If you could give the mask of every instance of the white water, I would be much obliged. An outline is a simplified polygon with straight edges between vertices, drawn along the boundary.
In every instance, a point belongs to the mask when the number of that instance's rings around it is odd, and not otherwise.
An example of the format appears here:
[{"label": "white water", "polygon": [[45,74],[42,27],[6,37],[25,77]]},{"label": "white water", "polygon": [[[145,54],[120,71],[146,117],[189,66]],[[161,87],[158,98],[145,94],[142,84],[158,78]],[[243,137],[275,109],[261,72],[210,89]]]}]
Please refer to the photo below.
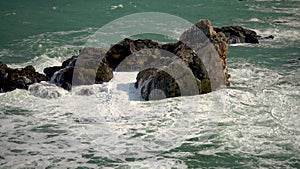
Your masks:
[{"label": "white water", "polygon": [[[11,167],[26,166],[44,167],[49,165],[60,166],[77,166],[91,159],[84,157],[88,154],[115,161],[112,163],[122,163],[126,161],[126,165],[134,167],[143,166],[153,167],[162,166],[167,167],[179,165],[181,169],[187,167],[177,158],[188,154],[176,153],[167,158],[160,157],[160,154],[178,148],[189,139],[200,137],[198,144],[209,144],[216,139],[224,144],[217,149],[202,151],[203,154],[213,154],[224,150],[232,152],[261,155],[272,154],[299,154],[300,144],[299,98],[300,94],[299,71],[284,72],[275,72],[269,69],[256,67],[250,64],[235,63],[230,70],[232,76],[232,87],[224,89],[205,95],[186,97],[181,97],[149,102],[141,101],[138,93],[133,85],[137,73],[118,72],[111,82],[99,85],[74,87],[71,93],[45,82],[31,86],[29,91],[17,90],[0,95],[0,101],[3,106],[0,110],[1,120],[1,152],[6,155],[2,161],[6,161],[5,166]],[[262,159],[258,163],[271,165],[275,161]],[[133,162],[127,160],[131,158],[140,160]],[[94,163],[86,166],[95,167]],[[214,134],[218,138],[211,139]]]},{"label": "white water", "polygon": [[[30,87],[29,91],[17,90],[1,95],[1,104],[5,106],[2,115],[7,115],[9,109],[20,109],[21,113],[17,115],[13,114],[11,118],[1,119],[1,131],[5,131],[8,136],[1,141],[8,149],[4,148],[3,150],[8,156],[4,158],[9,162],[9,166],[13,166],[17,164],[32,165],[38,160],[42,160],[42,165],[47,165],[47,158],[42,155],[38,158],[34,158],[30,160],[25,159],[27,153],[36,150],[36,151],[43,150],[43,154],[48,154],[51,156],[55,151],[55,156],[64,156],[62,151],[74,151],[79,152],[84,151],[88,148],[92,148],[103,157],[125,161],[126,158],[145,158],[148,160],[141,162],[151,165],[159,165],[149,162],[159,153],[170,150],[179,146],[187,139],[195,137],[200,133],[207,130],[213,130],[215,124],[208,124],[212,121],[205,122],[205,120],[212,118],[217,121],[218,115],[214,115],[210,112],[217,108],[223,108],[222,100],[218,101],[217,93],[208,95],[170,99],[159,101],[148,102],[140,101],[140,97],[132,85],[135,81],[136,73],[115,73],[114,79],[109,83],[100,85],[86,86],[81,86],[73,89],[72,92],[67,92],[57,87],[46,83],[36,84]],[[22,150],[18,157],[14,157],[11,151],[13,147],[16,149]],[[16,144],[9,141],[10,137],[16,137],[16,140],[24,141],[24,144]],[[25,135],[21,137],[17,135],[21,131]],[[163,161],[167,164],[173,164],[172,161]],[[215,105],[214,101],[222,103],[220,105]],[[45,142],[51,142],[55,143],[49,145]],[[73,153],[66,155],[71,158]],[[208,125],[201,126],[203,122]],[[58,135],[52,137],[51,134]]]}]

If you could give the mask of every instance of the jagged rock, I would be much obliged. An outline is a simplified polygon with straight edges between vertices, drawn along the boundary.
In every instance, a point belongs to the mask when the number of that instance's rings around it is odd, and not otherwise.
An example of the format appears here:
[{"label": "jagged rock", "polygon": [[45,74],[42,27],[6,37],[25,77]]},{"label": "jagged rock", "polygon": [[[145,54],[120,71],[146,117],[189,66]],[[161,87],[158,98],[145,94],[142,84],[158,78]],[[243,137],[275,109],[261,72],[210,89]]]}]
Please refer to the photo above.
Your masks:
[{"label": "jagged rock", "polygon": [[225,34],[227,41],[228,44],[245,43],[250,43],[255,44],[259,43],[258,38],[259,37],[255,31],[241,27],[242,26],[228,26],[220,28],[215,28],[213,29],[217,32],[222,32]]},{"label": "jagged rock", "polygon": [[[194,76],[190,68],[180,59],[173,62],[173,63],[168,66],[161,69],[153,68],[146,69],[140,72],[137,77],[137,82],[135,83],[135,87],[139,88],[142,98],[146,100],[155,100],[173,97],[184,96],[188,96],[201,94],[206,93],[211,91],[209,80],[205,80],[201,81]],[[173,71],[175,70],[181,70],[179,71]]]},{"label": "jagged rock", "polygon": [[[170,50],[170,52],[174,53],[177,57],[181,59],[191,70],[194,76],[200,81],[205,81],[210,83],[210,81],[208,73],[206,70],[206,68],[202,61],[194,51],[190,48],[180,41],[174,44],[168,44],[162,45],[162,48]],[[202,94],[206,93],[211,92],[211,88],[208,89],[210,90],[200,90],[202,91],[198,93],[200,94]],[[201,88],[199,85],[199,89]]]},{"label": "jagged rock", "polygon": [[[112,46],[108,51],[103,61],[109,65],[109,67],[115,70],[124,59],[132,54],[137,52],[143,49],[158,48],[158,43],[151,40],[143,40],[137,39],[139,40],[133,40],[126,38],[121,42]],[[130,67],[126,68],[127,67],[123,66],[123,72],[125,68],[126,69],[130,69]]]},{"label": "jagged rock", "polygon": [[[139,68],[143,67],[139,73],[135,85],[135,87],[140,89],[141,95],[145,100],[159,99],[163,98],[192,95],[204,94],[212,91],[208,74],[204,65],[199,57],[191,49],[181,42],[159,45],[158,49],[154,49],[146,50],[148,52],[142,52],[142,54],[138,54],[134,53],[129,57],[124,60],[127,65],[126,59],[129,59],[133,57],[137,57],[133,61],[138,59],[143,60],[140,62],[132,62],[143,64]],[[139,59],[144,57],[145,55],[147,59],[151,58],[151,63],[149,63],[143,59]],[[120,65],[124,64],[122,62]]]},{"label": "jagged rock", "polygon": [[138,72],[144,69],[153,68],[159,68],[168,65],[174,61],[178,57],[174,54],[168,51],[162,49],[158,48],[145,48],[138,51],[134,52],[124,59],[118,66],[115,70],[115,71]]},{"label": "jagged rock", "polygon": [[227,44],[230,44],[245,43],[258,44],[259,42],[259,40],[274,39],[274,37],[273,35],[265,36],[266,37],[257,34],[255,31],[241,27],[242,26],[225,26],[227,27],[218,28],[214,28],[214,30],[218,33],[224,33],[226,37],[227,41],[226,40]]},{"label": "jagged rock", "polygon": [[135,86],[140,89],[141,95],[145,100],[157,99],[180,96],[202,94],[210,92],[223,85],[229,85],[226,62],[227,48],[226,38],[224,34],[215,32],[209,20],[203,20],[196,23],[193,27],[182,34],[179,42],[175,43],[166,44],[158,46],[160,49],[168,51],[178,57],[176,61],[174,58],[172,63],[162,68],[150,68],[139,72]]},{"label": "jagged rock", "polygon": [[226,60],[228,47],[227,46],[226,39],[225,35],[221,32],[215,32],[212,25],[210,21],[206,19],[207,20],[199,20],[196,24],[186,31],[181,35],[180,40],[182,42],[186,45],[193,50],[193,52],[197,55],[197,59],[200,59],[204,64],[212,85],[212,90],[214,90],[220,86],[226,84],[228,87],[230,84],[229,80],[230,75],[228,73]]},{"label": "jagged rock", "polygon": [[75,65],[78,66],[80,65],[78,61],[77,63],[77,58],[80,57],[82,61],[83,59],[90,62],[84,62],[84,66],[87,67],[96,67],[98,63],[100,63],[106,52],[107,51],[101,48],[97,48],[87,47],[88,48],[83,48],[80,52],[79,56],[73,56],[64,61],[63,62],[61,66],[58,66],[48,67],[44,69],[44,74],[45,72],[48,81],[50,81],[54,74],[56,72],[67,67],[74,67]]},{"label": "jagged rock", "polygon": [[[171,97],[194,95],[208,93],[223,85],[229,85],[226,61],[227,50],[226,33],[215,31],[212,26],[209,20],[203,20],[198,22],[191,28],[183,33],[177,43],[172,43],[161,45],[151,40],[132,40],[127,38],[119,43],[112,46],[108,51],[98,48],[84,48],[78,56],[73,56],[62,63],[62,65],[50,67],[44,69],[45,76],[43,78],[70,91],[72,86],[93,84],[107,82],[113,78],[113,70],[118,71],[139,71],[135,86],[140,89],[141,95],[145,100],[161,99]],[[0,78],[9,78],[23,88],[28,88],[27,84],[31,84],[38,80],[33,79],[29,76],[30,72],[35,72],[34,68],[30,66],[20,70],[11,69],[1,62],[0,67]],[[5,81],[1,81],[0,86],[4,86]],[[250,33],[246,31],[243,36]],[[245,41],[250,39],[245,36]],[[1,87],[3,91],[8,90]],[[27,74],[28,78],[22,75]]]},{"label": "jagged rock", "polygon": [[51,66],[53,67],[48,67],[43,70],[43,72],[44,72],[46,76],[46,80],[49,81],[50,81],[52,76],[53,76],[55,72],[57,72],[62,69],[64,68],[61,66]]},{"label": "jagged rock", "polygon": [[146,100],[157,100],[172,97],[182,96],[181,95],[180,89],[174,78],[169,74],[163,70],[159,70],[154,68],[152,69],[147,69],[139,73],[140,75],[138,76],[144,76],[144,79],[147,75],[148,76],[146,81],[143,79],[139,79],[142,81],[138,82],[141,84],[140,88],[141,97]]},{"label": "jagged rock", "polygon": [[99,84],[104,83],[102,82],[107,82],[113,78],[113,73],[111,68],[107,64],[102,61],[106,52],[104,49],[96,48],[84,48],[78,56],[74,56],[70,58],[63,62],[61,66],[57,66],[45,68],[44,71],[49,81],[67,90],[71,90],[72,86],[82,85]]},{"label": "jagged rock", "polygon": [[46,80],[46,76],[37,72],[36,71],[34,67],[30,65],[25,67],[26,68],[15,69],[9,68],[7,65],[0,62],[0,91],[3,92],[11,91],[17,89],[28,89],[28,86],[35,83],[41,82]]}]

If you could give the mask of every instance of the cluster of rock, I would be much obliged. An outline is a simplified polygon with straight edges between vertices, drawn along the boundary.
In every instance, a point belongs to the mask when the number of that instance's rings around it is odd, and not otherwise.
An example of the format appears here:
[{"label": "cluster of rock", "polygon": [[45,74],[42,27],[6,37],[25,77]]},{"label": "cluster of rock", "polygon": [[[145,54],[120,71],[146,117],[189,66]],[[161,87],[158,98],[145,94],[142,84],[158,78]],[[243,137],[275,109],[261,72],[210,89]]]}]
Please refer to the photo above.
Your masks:
[{"label": "cluster of rock", "polygon": [[16,69],[10,68],[5,64],[1,62],[0,63],[0,92],[6,92],[11,91],[17,88],[22,89],[28,89],[29,85],[36,83],[38,83],[46,80],[46,76],[37,72],[36,71],[34,67],[30,65],[25,67],[26,68]]},{"label": "cluster of rock", "polygon": [[221,86],[230,84],[226,61],[227,51],[227,44],[238,43],[258,43],[259,36],[253,31],[236,26],[217,28],[213,28],[209,20],[201,20],[182,34],[179,41],[175,43],[170,43],[161,45],[151,40],[134,40],[126,38],[119,43],[112,46],[108,51],[98,48],[84,48],[78,56],[73,56],[65,61],[59,66],[48,67],[44,69],[45,75],[36,72],[32,66],[28,66],[22,69],[12,69],[0,62],[0,88],[3,93],[17,88],[22,89],[28,89],[29,85],[43,81],[48,81],[67,90],[71,90],[72,86],[82,85],[99,84],[110,81],[113,77],[113,71],[139,71],[136,80],[135,87],[139,89],[142,97],[144,100],[158,99],[188,95],[193,95],[209,93]]}]

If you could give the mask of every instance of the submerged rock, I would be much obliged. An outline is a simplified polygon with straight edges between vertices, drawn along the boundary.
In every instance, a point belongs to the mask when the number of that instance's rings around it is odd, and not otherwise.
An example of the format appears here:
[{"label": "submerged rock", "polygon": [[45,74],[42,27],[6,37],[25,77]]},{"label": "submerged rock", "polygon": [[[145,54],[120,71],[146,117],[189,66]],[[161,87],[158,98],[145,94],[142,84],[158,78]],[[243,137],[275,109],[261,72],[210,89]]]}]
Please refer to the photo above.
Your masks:
[{"label": "submerged rock", "polygon": [[296,59],[292,59],[287,61],[288,64],[293,65],[300,65],[300,58]]},{"label": "submerged rock", "polygon": [[29,85],[36,83],[38,83],[46,80],[46,76],[37,72],[36,71],[34,67],[30,65],[25,67],[25,68],[16,69],[10,68],[5,64],[1,62],[0,63],[0,91],[3,92],[11,91],[17,89],[28,89]]},{"label": "submerged rock", "polygon": [[270,35],[265,37],[261,36],[258,36],[258,39],[261,40],[272,39],[276,38],[272,35]]}]

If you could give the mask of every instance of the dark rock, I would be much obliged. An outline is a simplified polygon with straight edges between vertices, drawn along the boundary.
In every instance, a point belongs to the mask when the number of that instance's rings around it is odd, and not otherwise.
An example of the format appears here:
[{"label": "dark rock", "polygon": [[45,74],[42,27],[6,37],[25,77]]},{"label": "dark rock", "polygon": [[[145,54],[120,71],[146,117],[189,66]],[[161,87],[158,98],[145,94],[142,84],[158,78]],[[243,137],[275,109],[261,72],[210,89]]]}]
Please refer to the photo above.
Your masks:
[{"label": "dark rock", "polygon": [[61,87],[67,90],[71,90],[72,86],[72,81],[73,77],[74,67],[66,67],[64,68],[63,68],[56,72],[56,74],[51,77],[51,82],[56,84],[56,85]]},{"label": "dark rock", "polygon": [[[158,48],[161,49],[153,53],[149,52],[153,55],[145,54],[148,58],[156,59],[156,62],[152,61],[153,64],[145,62],[141,62],[149,67],[139,72],[136,83],[135,82],[135,87],[140,89],[140,92],[143,99],[148,100],[155,100],[165,98],[181,96],[196,95],[211,92],[211,89],[209,77],[205,67],[200,58],[191,49],[181,42],[159,45]],[[156,58],[153,56],[155,54]]]},{"label": "dark rock", "polygon": [[[155,100],[173,97],[184,96],[188,96],[201,94],[206,93],[211,91],[209,80],[207,81],[203,80],[202,82],[196,78],[190,68],[183,61],[179,59],[168,66],[161,69],[153,68],[146,69],[138,73],[136,85],[135,86],[139,88],[142,98],[146,100]],[[173,71],[175,70],[181,70],[179,71]]]},{"label": "dark rock", "polygon": [[147,69],[143,71],[142,71],[140,76],[145,76],[143,77],[148,79],[145,82],[143,78],[141,82],[140,81],[141,87],[140,91],[143,99],[148,100],[157,100],[172,97],[176,97],[181,96],[180,88],[179,87],[175,79],[169,74],[163,70]]},{"label": "dark rock", "polygon": [[147,68],[149,69],[145,69],[139,72],[136,78],[135,87],[136,88],[140,87],[139,86],[139,84],[143,83],[146,79],[149,79],[149,77],[155,74],[158,70],[157,68]]},{"label": "dark rock", "polygon": [[53,78],[54,73],[62,69],[62,66],[54,66],[52,67],[48,67],[43,70],[43,71],[46,75],[46,76],[47,79],[45,80],[50,81],[51,79],[52,76]]},{"label": "dark rock", "polygon": [[68,67],[74,67],[77,59],[79,57],[77,56],[71,56],[73,57],[66,59],[68,60],[63,61],[62,65],[60,66],[54,66],[45,68],[43,71],[46,75],[47,79],[47,81],[51,81],[51,79],[54,75],[54,74],[60,70],[65,68]]},{"label": "dark rock", "polygon": [[[204,64],[202,61],[194,51],[190,48],[180,41],[175,44],[175,46],[176,46],[173,51],[170,51],[180,58],[190,69],[195,77],[200,81],[205,79],[210,82],[208,73]],[[166,44],[163,46],[162,47],[170,49],[174,47],[174,43],[169,45],[173,47],[167,47],[167,44]],[[200,94],[211,92],[211,87],[210,90],[201,90]],[[180,68],[177,70],[181,70],[183,68]]]},{"label": "dark rock", "polygon": [[61,68],[62,66],[62,68],[71,67],[75,66],[78,56],[71,56],[73,57],[66,59],[68,60],[63,61]]},{"label": "dark rock", "polygon": [[[1,62],[0,63],[0,79],[5,79],[4,78],[6,75],[6,69],[8,68],[7,65]],[[0,82],[0,83],[3,82],[2,80]]]},{"label": "dark rock", "polygon": [[134,53],[143,49],[156,48],[158,47],[158,43],[151,40],[143,40],[137,39],[139,40],[133,40],[126,38],[121,42],[112,46],[107,53],[104,59],[104,62],[108,64],[110,68],[112,68],[114,71],[122,61],[127,57]]},{"label": "dark rock", "polygon": [[47,80],[46,79],[46,76],[37,72],[36,71],[34,67],[30,65],[20,69],[14,69],[7,67],[7,65],[0,62],[0,91],[5,92],[14,90],[18,88],[19,89],[28,89],[28,86],[34,83],[36,83]]},{"label": "dark rock", "polygon": [[288,23],[290,21],[286,20],[275,20],[272,22],[281,24],[284,23]]},{"label": "dark rock", "polygon": [[258,36],[256,32],[249,29],[244,28],[240,26],[227,26],[225,27],[219,28],[215,28],[213,29],[217,32],[221,32],[225,34],[227,40],[227,44],[245,43],[259,44],[258,37]]},{"label": "dark rock", "polygon": [[[107,82],[113,78],[113,70],[118,71],[139,71],[135,87],[140,89],[141,95],[145,100],[161,99],[171,97],[195,95],[208,93],[215,90],[223,85],[229,85],[226,61],[227,53],[226,35],[231,38],[230,42],[252,42],[256,39],[251,39],[253,36],[258,37],[255,32],[239,27],[227,27],[213,29],[209,20],[203,20],[198,22],[191,28],[183,33],[177,43],[172,43],[161,45],[151,40],[132,40],[127,38],[119,43],[112,46],[107,52],[103,49],[97,48],[83,48],[78,56],[73,56],[63,62],[61,66],[56,66],[45,68],[43,72],[47,75],[34,74],[35,70],[31,65],[22,69],[11,69],[0,62],[0,79],[10,79],[0,81],[1,90],[5,91],[12,90],[8,87],[15,88],[28,88],[28,85],[44,79],[49,81],[67,90],[71,90],[72,86],[93,84]],[[15,82],[8,85],[8,82]]]},{"label": "dark rock", "polygon": [[115,70],[115,71],[138,72],[145,69],[152,68],[160,68],[170,64],[175,60],[179,58],[175,54],[163,49],[160,49],[158,45],[158,48],[145,48],[135,52],[125,58],[118,66]]},{"label": "dark rock", "polygon": [[104,49],[96,48],[85,48],[80,52],[79,56],[74,56],[70,58],[63,62],[61,66],[57,66],[45,68],[43,72],[47,75],[47,79],[59,86],[67,90],[71,90],[72,86],[83,85],[100,84],[104,82],[107,82],[113,78],[113,73],[111,68],[105,63],[101,60],[104,58],[106,52]]},{"label": "dark rock", "polygon": [[[227,46],[226,39],[225,35],[221,32],[215,32],[209,20],[201,20],[188,30],[183,33],[180,38],[180,41],[184,42],[190,49],[191,47],[193,51],[201,60],[205,66],[206,70],[211,81],[212,89],[214,90],[225,83],[228,87],[230,84],[229,80],[230,75],[228,73],[226,60],[228,47]],[[214,48],[210,46],[213,44]]]},{"label": "dark rock", "polygon": [[224,34],[215,32],[213,28],[208,20],[203,20],[196,23],[193,27],[182,34],[179,42],[161,45],[157,48],[168,51],[176,56],[176,59],[172,58],[172,62],[164,67],[160,68],[156,67],[143,70],[139,72],[135,86],[140,89],[141,95],[145,100],[160,99],[164,98],[182,96],[202,94],[210,92],[225,84],[229,85],[226,61],[227,49],[226,38]]},{"label": "dark rock", "polygon": [[292,59],[287,61],[288,64],[295,65],[299,65],[300,63],[300,58],[296,59]]},{"label": "dark rock", "polygon": [[259,36],[258,37],[259,40],[274,39],[274,36],[272,35],[270,35],[265,37]]}]

